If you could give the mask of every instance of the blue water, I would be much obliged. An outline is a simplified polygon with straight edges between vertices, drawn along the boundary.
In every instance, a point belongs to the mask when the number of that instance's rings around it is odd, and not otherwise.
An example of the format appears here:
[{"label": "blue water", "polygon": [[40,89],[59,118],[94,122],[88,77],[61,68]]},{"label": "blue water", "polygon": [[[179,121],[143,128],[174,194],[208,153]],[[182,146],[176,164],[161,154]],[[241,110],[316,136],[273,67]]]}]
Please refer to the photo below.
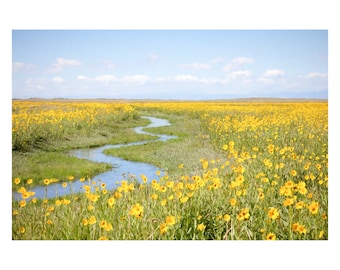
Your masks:
[{"label": "blue water", "polygon": [[[148,125],[143,127],[136,127],[134,130],[136,133],[154,135],[158,136],[158,138],[154,140],[141,141],[125,144],[107,145],[96,148],[73,150],[69,152],[69,155],[81,159],[85,159],[96,162],[103,162],[112,164],[113,168],[92,178],[90,182],[95,181],[98,183],[106,183],[106,190],[111,190],[117,187],[121,181],[133,178],[142,183],[141,174],[147,176],[149,182],[154,179],[158,180],[158,179],[164,172],[159,168],[150,164],[125,160],[121,158],[103,154],[104,149],[125,147],[144,144],[153,141],[164,141],[176,138],[176,136],[172,136],[152,133],[144,131],[144,128],[155,127],[168,126],[171,124],[167,121],[169,120],[152,117],[148,117],[144,116],[152,122]],[[45,186],[39,186],[29,190],[36,193],[33,197],[40,198],[52,198],[60,196],[64,196],[71,193],[76,193],[85,191],[82,188],[87,181],[81,183],[79,179],[68,183],[66,188],[62,187],[61,183],[56,183]],[[21,194],[13,191],[13,199],[17,200],[21,199]],[[156,175],[157,170],[162,172],[160,176]]]}]

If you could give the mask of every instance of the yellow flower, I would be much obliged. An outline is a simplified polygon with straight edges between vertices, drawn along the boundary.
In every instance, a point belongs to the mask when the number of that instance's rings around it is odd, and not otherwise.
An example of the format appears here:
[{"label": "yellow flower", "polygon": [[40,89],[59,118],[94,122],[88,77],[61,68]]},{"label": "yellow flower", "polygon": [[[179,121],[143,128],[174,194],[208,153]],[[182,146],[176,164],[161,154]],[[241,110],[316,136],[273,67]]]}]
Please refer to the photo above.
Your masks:
[{"label": "yellow flower", "polygon": [[101,188],[104,189],[105,189],[106,185],[106,183],[101,183]]},{"label": "yellow flower", "polygon": [[161,186],[159,189],[159,191],[164,193],[165,191],[166,193],[167,188],[165,186]]},{"label": "yellow flower", "polygon": [[161,201],[161,205],[164,206],[166,205],[167,201],[168,200],[164,199]]},{"label": "yellow flower", "polygon": [[294,203],[294,199],[292,198],[289,198],[285,199],[285,200],[283,204],[285,206],[289,206],[293,204]]},{"label": "yellow flower", "polygon": [[105,228],[107,226],[107,222],[104,220],[102,220],[99,225],[101,229],[102,228]]},{"label": "yellow flower", "polygon": [[24,227],[20,227],[19,231],[21,234],[25,233],[25,228]]},{"label": "yellow flower", "polygon": [[88,225],[88,221],[85,217],[84,219],[83,217],[82,222],[84,226]]},{"label": "yellow flower", "polygon": [[298,232],[300,234],[306,234],[306,232],[307,232],[305,227],[302,225],[298,223],[294,223],[292,226],[292,230],[295,232]]},{"label": "yellow flower", "polygon": [[70,200],[66,199],[64,199],[60,202],[65,205],[66,205],[70,204]]},{"label": "yellow flower", "polygon": [[26,188],[22,187],[18,189],[17,192],[23,194],[21,193],[27,192]]},{"label": "yellow flower", "polygon": [[90,204],[87,206],[88,211],[92,211],[94,208],[94,206]]},{"label": "yellow flower", "polygon": [[48,218],[47,223],[48,225],[52,225],[54,223],[49,219]]},{"label": "yellow flower", "polygon": [[95,216],[91,216],[88,221],[88,224],[91,225],[95,224],[97,222]]},{"label": "yellow flower", "polygon": [[322,231],[320,231],[319,235],[319,239],[323,238],[324,233],[323,229]]},{"label": "yellow flower", "polygon": [[146,176],[143,174],[141,174],[141,176],[143,183],[146,183],[148,180],[147,176]]},{"label": "yellow flower", "polygon": [[299,234],[306,234],[307,230],[306,229],[303,225],[300,225],[298,229]]},{"label": "yellow flower", "polygon": [[171,215],[169,216],[167,216],[166,219],[166,224],[169,226],[171,226],[175,224],[176,222],[175,217]]},{"label": "yellow flower", "polygon": [[48,179],[44,179],[44,183],[45,185],[49,185],[50,184],[50,180]]},{"label": "yellow flower", "polygon": [[266,237],[267,240],[276,240],[276,235],[273,233],[268,233]]},{"label": "yellow flower", "polygon": [[168,229],[168,227],[166,223],[162,223],[160,226],[160,232],[162,235],[166,233]]},{"label": "yellow flower", "polygon": [[104,228],[106,232],[107,231],[112,231],[113,229],[112,224],[111,223],[107,223],[106,227]]},{"label": "yellow flower", "polygon": [[24,200],[20,200],[19,204],[20,208],[27,206],[26,205],[26,201]]},{"label": "yellow flower", "polygon": [[180,202],[183,203],[187,202],[188,198],[187,196],[180,198]]},{"label": "yellow flower", "polygon": [[249,209],[247,208],[243,208],[238,215],[237,218],[240,221],[244,220],[246,221],[250,218]]},{"label": "yellow flower", "polygon": [[29,192],[25,191],[27,192],[23,192],[22,194],[22,198],[25,199],[29,198],[30,196]]},{"label": "yellow flower", "polygon": [[204,231],[206,227],[203,223],[199,223],[201,224],[198,224],[197,229],[199,231]]},{"label": "yellow flower", "polygon": [[273,208],[273,207],[269,209],[268,212],[268,217],[273,220],[277,219],[278,217],[279,219],[279,212],[277,208]]},{"label": "yellow flower", "polygon": [[302,209],[304,206],[304,202],[302,201],[300,201],[296,203],[295,206],[296,209]]},{"label": "yellow flower", "polygon": [[27,182],[28,186],[29,185],[33,183],[33,179],[28,179]]},{"label": "yellow flower", "polygon": [[65,188],[67,187],[67,183],[65,181],[63,184],[62,182],[62,187]]},{"label": "yellow flower", "polygon": [[232,206],[236,205],[237,202],[235,198],[231,198],[230,201],[230,205]]},{"label": "yellow flower", "polygon": [[143,217],[142,216],[144,210],[142,206],[138,203],[134,205],[133,206],[130,210],[129,213],[129,215],[135,216],[137,218]]},{"label": "yellow flower", "polygon": [[223,217],[224,221],[229,222],[231,218],[229,214],[225,214]]},{"label": "yellow flower", "polygon": [[318,202],[313,201],[308,207],[308,208],[310,212],[310,213],[314,215],[318,213],[319,207],[319,206]]},{"label": "yellow flower", "polygon": [[263,200],[265,196],[263,192],[260,192],[258,196],[259,198],[259,199]]},{"label": "yellow flower", "polygon": [[92,188],[88,185],[84,185],[83,188],[84,189],[86,194],[90,193],[91,189]]},{"label": "yellow flower", "polygon": [[91,202],[95,202],[99,199],[100,195],[97,194],[87,193],[86,196]]},{"label": "yellow flower", "polygon": [[120,192],[116,191],[114,194],[114,198],[116,198],[117,199],[122,197],[122,194]]},{"label": "yellow flower", "polygon": [[296,223],[292,224],[292,230],[294,231],[298,231],[299,225],[300,227],[299,223]]},{"label": "yellow flower", "polygon": [[157,200],[158,196],[157,194],[152,194],[151,196],[152,200]]},{"label": "yellow flower", "polygon": [[109,239],[105,236],[103,236],[98,239],[99,240],[107,240]]},{"label": "yellow flower", "polygon": [[112,197],[110,197],[107,202],[110,208],[112,208],[115,202],[115,199]]},{"label": "yellow flower", "polygon": [[62,204],[61,200],[57,199],[55,202],[56,207],[57,206],[60,206]]},{"label": "yellow flower", "polygon": [[14,182],[17,186],[20,182],[21,181],[20,178],[16,178],[15,177]]}]

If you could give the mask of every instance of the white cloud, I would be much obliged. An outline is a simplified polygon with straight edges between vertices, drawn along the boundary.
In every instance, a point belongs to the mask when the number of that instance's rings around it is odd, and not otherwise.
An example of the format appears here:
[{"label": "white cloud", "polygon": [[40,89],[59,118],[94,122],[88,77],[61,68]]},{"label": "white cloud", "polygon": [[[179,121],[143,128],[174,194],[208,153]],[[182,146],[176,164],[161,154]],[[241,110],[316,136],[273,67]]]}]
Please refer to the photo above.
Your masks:
[{"label": "white cloud", "polygon": [[212,67],[208,64],[204,63],[192,63],[190,64],[183,64],[179,66],[182,68],[188,68],[198,70],[207,70],[211,68]]},{"label": "white cloud", "polygon": [[252,58],[242,57],[239,57],[232,59],[230,63],[235,64],[241,64],[252,63],[253,61],[253,59]]},{"label": "white cloud", "polygon": [[144,83],[150,80],[150,78],[148,76],[144,75],[133,75],[131,76],[124,76],[122,80],[125,82],[135,82],[143,84]]},{"label": "white cloud", "polygon": [[91,79],[83,75],[78,75],[77,78],[79,80],[89,80]]},{"label": "white cloud", "polygon": [[27,71],[31,70],[34,66],[33,64],[30,64],[22,62],[16,62],[12,64],[12,71],[16,72],[19,71]]},{"label": "white cloud", "polygon": [[64,83],[64,79],[62,77],[58,76],[59,77],[55,77],[51,80],[55,83]]},{"label": "white cloud", "polygon": [[300,76],[300,77],[305,78],[320,78],[324,79],[328,77],[328,74],[324,73],[312,72],[310,73],[309,73],[304,76]]},{"label": "white cloud", "polygon": [[53,65],[53,71],[62,71],[64,67],[74,67],[81,66],[81,62],[78,60],[71,59],[57,58],[55,63]]},{"label": "white cloud", "polygon": [[197,82],[207,84],[226,84],[230,83],[231,79],[229,78],[224,79],[214,78],[209,77],[207,78],[201,77],[201,78],[188,74],[178,74],[178,75],[170,77],[164,77],[162,76],[158,77],[153,81],[160,82]]},{"label": "white cloud", "polygon": [[100,82],[107,83],[112,82],[117,80],[117,78],[115,76],[108,74],[104,75],[100,75],[94,78],[96,79],[93,79]]},{"label": "white cloud", "polygon": [[252,58],[244,57],[238,57],[229,61],[227,65],[223,67],[223,70],[227,72],[237,69],[239,69],[242,65],[246,64],[251,63],[254,61]]},{"label": "white cloud", "polygon": [[25,88],[26,86],[27,90],[37,89],[38,90],[44,90],[47,82],[44,78],[36,79],[29,78],[24,82],[25,84]]},{"label": "white cloud", "polygon": [[179,75],[174,76],[173,80],[174,79],[176,81],[198,81],[198,78],[194,76],[186,74],[183,74]]},{"label": "white cloud", "polygon": [[264,85],[269,85],[274,83],[274,80],[269,78],[260,77],[259,79],[258,77],[258,81],[261,83],[266,84]]},{"label": "white cloud", "polygon": [[285,74],[284,71],[283,71],[279,69],[270,69],[272,70],[268,70],[262,75],[265,77],[272,77],[283,76]]},{"label": "white cloud", "polygon": [[250,77],[252,73],[250,72],[252,71],[246,70],[237,70],[239,71],[235,71],[230,74],[229,75],[230,78],[235,79],[238,77],[242,76],[245,77]]}]

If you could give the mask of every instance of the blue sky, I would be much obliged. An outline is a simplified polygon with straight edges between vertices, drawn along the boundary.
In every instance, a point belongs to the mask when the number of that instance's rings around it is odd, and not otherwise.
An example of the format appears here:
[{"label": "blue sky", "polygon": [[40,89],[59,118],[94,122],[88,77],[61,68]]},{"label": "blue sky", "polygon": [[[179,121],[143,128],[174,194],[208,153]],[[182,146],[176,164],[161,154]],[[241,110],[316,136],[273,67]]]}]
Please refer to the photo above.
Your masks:
[{"label": "blue sky", "polygon": [[328,30],[323,30],[12,30],[12,98],[40,97],[45,98],[131,98],[198,99],[259,97],[303,98],[328,98]]}]

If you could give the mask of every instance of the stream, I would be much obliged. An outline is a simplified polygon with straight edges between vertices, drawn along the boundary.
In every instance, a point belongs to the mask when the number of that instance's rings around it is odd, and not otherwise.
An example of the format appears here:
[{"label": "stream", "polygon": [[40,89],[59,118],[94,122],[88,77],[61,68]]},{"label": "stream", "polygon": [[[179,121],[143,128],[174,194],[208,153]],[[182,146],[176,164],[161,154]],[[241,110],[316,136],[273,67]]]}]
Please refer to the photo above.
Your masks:
[{"label": "stream", "polygon": [[[69,155],[82,159],[86,159],[95,162],[103,162],[111,164],[114,167],[109,171],[99,174],[91,178],[91,181],[94,181],[98,183],[106,183],[106,190],[114,190],[120,183],[123,180],[134,178],[139,182],[142,182],[141,174],[143,174],[147,177],[149,182],[153,179],[157,179],[162,176],[163,173],[160,168],[150,164],[125,160],[121,158],[109,155],[103,153],[104,149],[125,147],[145,144],[154,141],[168,141],[166,140],[177,138],[177,136],[164,135],[160,134],[156,134],[144,131],[144,128],[168,126],[171,125],[168,121],[169,120],[152,117],[142,116],[152,122],[148,125],[134,128],[134,131],[139,134],[145,134],[157,136],[158,139],[135,142],[124,144],[106,145],[95,148],[89,148],[73,150],[69,152]],[[83,187],[89,181],[82,182],[78,179],[71,182],[67,182],[67,186],[64,188],[61,183],[56,183],[45,186],[38,186],[29,190],[35,192],[34,198],[52,198],[66,195],[72,193],[84,192]],[[13,193],[13,200],[21,200],[21,194],[15,191]],[[157,176],[155,171],[161,171],[161,175]]]}]

